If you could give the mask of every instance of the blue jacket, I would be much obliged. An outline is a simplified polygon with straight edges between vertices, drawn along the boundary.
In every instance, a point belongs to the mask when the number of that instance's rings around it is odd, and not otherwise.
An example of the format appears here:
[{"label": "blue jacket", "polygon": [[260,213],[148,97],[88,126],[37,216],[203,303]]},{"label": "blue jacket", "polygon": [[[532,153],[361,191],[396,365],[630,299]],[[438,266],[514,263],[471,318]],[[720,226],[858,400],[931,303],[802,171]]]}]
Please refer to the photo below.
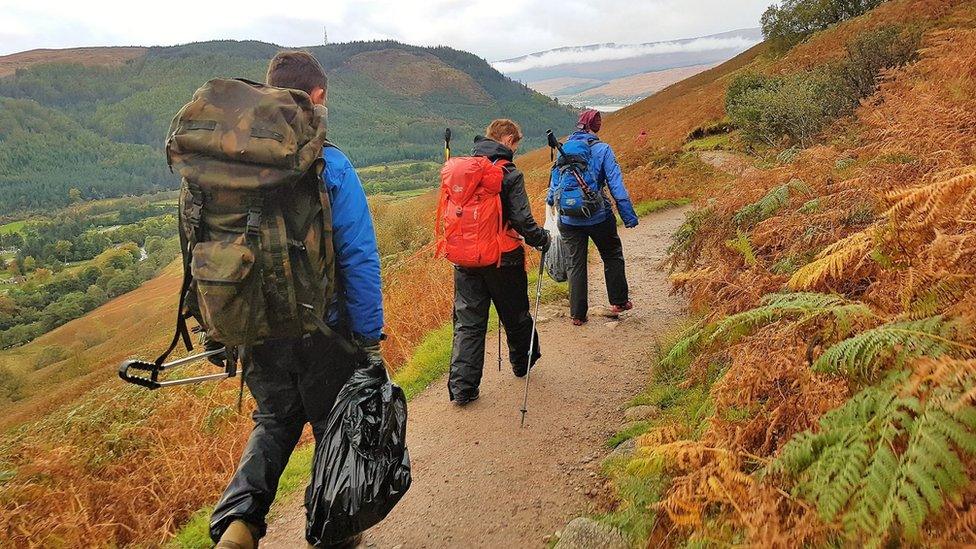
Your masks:
[{"label": "blue jacket", "polygon": [[337,290],[335,299],[329,309],[328,322],[332,328],[347,328],[356,336],[369,340],[379,340],[384,325],[379,254],[371,215],[364,190],[356,172],[348,158],[338,148],[326,147],[323,154],[326,164],[324,178],[332,206]]},{"label": "blue jacket", "polygon": [[[626,227],[635,227],[639,221],[632,204],[627,190],[624,184],[620,167],[610,146],[602,142],[597,142],[591,146],[592,157],[589,169],[596,171],[595,179],[598,183],[602,194],[602,187],[607,187],[616,204],[621,217]],[[613,215],[609,201],[605,196],[604,204],[602,209],[587,218],[560,216],[560,222],[565,225],[578,226],[591,226],[604,222],[608,217]],[[554,194],[558,186],[558,172],[554,168],[552,174],[546,201],[550,206],[554,204]],[[572,140],[588,140],[594,138],[594,134],[584,131],[577,131],[567,139]]]}]

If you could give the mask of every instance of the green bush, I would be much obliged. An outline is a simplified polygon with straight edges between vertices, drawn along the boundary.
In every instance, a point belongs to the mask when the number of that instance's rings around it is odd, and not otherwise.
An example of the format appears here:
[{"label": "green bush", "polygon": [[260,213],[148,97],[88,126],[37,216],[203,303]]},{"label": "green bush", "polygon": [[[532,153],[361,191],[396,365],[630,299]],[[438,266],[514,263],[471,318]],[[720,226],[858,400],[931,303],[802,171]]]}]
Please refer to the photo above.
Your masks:
[{"label": "green bush", "polygon": [[828,68],[774,80],[765,85],[748,88],[735,97],[729,116],[742,131],[743,136],[748,142],[777,146],[785,139],[806,147],[828,123],[852,107],[842,95],[843,83],[836,71]]},{"label": "green bush", "polygon": [[23,396],[22,392],[24,384],[24,374],[16,372],[5,366],[0,366],[0,402],[5,401],[17,401]]},{"label": "green bush", "polygon": [[783,0],[780,5],[770,6],[762,16],[761,23],[764,35],[774,51],[785,51],[803,40],[812,33],[825,29],[835,24],[860,15],[880,5],[885,0]]},{"label": "green bush", "polygon": [[68,351],[59,345],[52,345],[44,348],[34,359],[34,369],[40,369],[63,360],[68,357]]},{"label": "green bush", "polygon": [[895,27],[884,27],[864,34],[847,46],[847,55],[843,60],[822,66],[814,70],[781,77],[773,77],[751,73],[740,74],[730,85],[726,97],[726,107],[730,119],[742,132],[743,136],[748,142],[773,146],[788,144],[807,146],[836,118],[851,114],[862,99],[875,93],[882,70],[901,66],[915,60],[920,43],[920,33]]}]

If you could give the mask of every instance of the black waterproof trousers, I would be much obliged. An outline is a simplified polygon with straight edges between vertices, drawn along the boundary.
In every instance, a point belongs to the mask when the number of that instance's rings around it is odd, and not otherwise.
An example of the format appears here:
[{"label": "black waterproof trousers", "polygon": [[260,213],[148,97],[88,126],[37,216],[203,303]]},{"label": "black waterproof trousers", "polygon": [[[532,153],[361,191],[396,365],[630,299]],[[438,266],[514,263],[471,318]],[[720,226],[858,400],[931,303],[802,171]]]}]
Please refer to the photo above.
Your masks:
[{"label": "black waterproof trousers", "polygon": [[587,261],[589,240],[592,239],[598,250],[604,265],[605,278],[610,305],[625,305],[629,299],[629,290],[626,277],[622,243],[618,234],[615,216],[610,215],[604,222],[590,226],[574,226],[558,223],[559,231],[569,251],[571,264],[568,273],[570,296],[570,312],[572,318],[586,320],[588,312],[588,290]]},{"label": "black waterproof trousers", "polygon": [[[532,321],[528,296],[528,283],[524,264],[510,266],[473,268],[455,268],[455,297],[453,317],[454,335],[448,387],[451,400],[471,398],[477,394],[483,371],[490,304],[494,303],[505,331],[509,349],[509,358],[514,374],[523,375],[527,372],[529,347],[532,334]],[[536,333],[532,365],[542,356]]]},{"label": "black waterproof trousers", "polygon": [[214,509],[210,525],[210,536],[216,543],[232,520],[241,519],[259,528],[262,537],[266,529],[266,516],[274,499],[281,475],[306,423],[311,423],[317,445],[325,432],[329,416],[339,392],[356,367],[356,358],[343,351],[331,340],[318,331],[304,338],[272,341],[245,350],[242,356],[245,381],[258,406],[253,415],[254,426],[235,475]]}]

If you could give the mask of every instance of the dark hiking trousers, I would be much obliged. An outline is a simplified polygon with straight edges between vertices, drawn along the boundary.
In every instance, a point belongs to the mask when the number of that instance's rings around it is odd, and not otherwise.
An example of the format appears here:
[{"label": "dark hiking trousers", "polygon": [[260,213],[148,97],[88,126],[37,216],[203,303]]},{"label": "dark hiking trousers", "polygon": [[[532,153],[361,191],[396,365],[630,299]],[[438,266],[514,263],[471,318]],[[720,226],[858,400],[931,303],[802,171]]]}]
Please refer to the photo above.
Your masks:
[{"label": "dark hiking trousers", "polygon": [[357,360],[341,350],[318,331],[304,338],[271,341],[245,350],[242,356],[245,381],[258,406],[253,415],[254,426],[235,475],[214,509],[209,530],[215,543],[233,520],[241,519],[259,528],[262,537],[266,529],[265,518],[273,501],[281,475],[306,423],[311,423],[317,445],[326,431],[328,418],[339,392],[355,368]]},{"label": "dark hiking trousers", "polygon": [[[532,321],[528,296],[528,283],[524,264],[507,266],[475,268],[454,268],[455,298],[453,317],[454,335],[448,387],[451,400],[470,398],[477,393],[483,372],[490,303],[494,303],[505,331],[509,349],[509,358],[514,373],[522,375],[527,371],[529,346],[532,335]],[[536,333],[532,365],[542,356]]]},{"label": "dark hiking trousers", "polygon": [[618,234],[615,216],[610,215],[604,222],[590,226],[574,226],[558,223],[559,231],[569,251],[570,259],[570,267],[568,273],[570,297],[570,312],[572,318],[586,320],[588,312],[588,295],[587,262],[589,239],[592,239],[598,250],[604,265],[605,278],[610,305],[625,305],[629,299],[629,290],[626,277],[622,243]]}]

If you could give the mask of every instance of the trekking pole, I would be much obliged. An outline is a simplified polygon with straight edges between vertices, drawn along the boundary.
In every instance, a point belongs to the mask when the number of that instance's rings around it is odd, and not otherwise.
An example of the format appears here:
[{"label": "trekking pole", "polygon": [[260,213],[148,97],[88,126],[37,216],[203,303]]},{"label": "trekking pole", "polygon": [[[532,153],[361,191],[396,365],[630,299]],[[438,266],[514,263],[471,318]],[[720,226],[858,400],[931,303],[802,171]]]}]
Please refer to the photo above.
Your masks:
[{"label": "trekking pole", "polygon": [[449,161],[451,156],[450,143],[452,133],[450,128],[446,128],[444,135],[445,149],[445,162]]},{"label": "trekking pole", "polygon": [[536,342],[536,330],[539,314],[539,310],[541,301],[545,251],[541,255],[538,275],[535,308],[535,313],[533,317],[532,329],[528,354],[528,367],[526,372],[524,396],[521,411],[521,422],[520,427],[524,427],[524,422],[527,411],[527,404],[530,375],[531,374],[533,353]]},{"label": "trekking pole", "polygon": [[502,364],[502,328],[503,330],[502,323],[499,317],[498,334],[498,371],[501,372]]}]

